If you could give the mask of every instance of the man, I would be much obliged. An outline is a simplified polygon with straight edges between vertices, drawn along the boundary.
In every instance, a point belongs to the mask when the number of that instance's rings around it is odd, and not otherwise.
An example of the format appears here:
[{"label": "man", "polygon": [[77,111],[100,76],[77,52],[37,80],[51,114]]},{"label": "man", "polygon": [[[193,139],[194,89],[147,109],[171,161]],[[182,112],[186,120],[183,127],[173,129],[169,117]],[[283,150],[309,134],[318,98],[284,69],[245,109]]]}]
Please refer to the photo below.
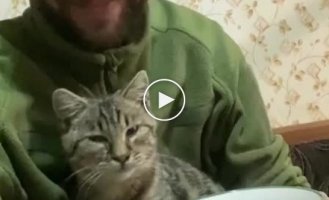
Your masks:
[{"label": "man", "polygon": [[[169,122],[158,133],[162,150],[184,159],[205,172],[228,189],[265,185],[310,186],[298,167],[292,166],[287,145],[282,138],[272,133],[255,79],[236,44],[230,39],[216,23],[192,11],[163,0],[31,0],[31,7],[21,17],[0,22],[0,134],[0,196],[5,200],[19,200],[28,198],[30,200],[50,200],[67,199],[66,194],[57,184],[62,184],[68,172],[64,156],[62,154],[56,120],[51,107],[51,94],[57,87],[64,87],[78,93],[82,91],[81,84],[96,92],[99,88],[99,75],[103,70],[111,76],[106,85],[113,91],[122,87],[141,69],[146,69],[151,79],[168,78],[180,83],[185,90],[187,102],[183,113],[175,120]],[[178,109],[171,105],[171,110]]]}]

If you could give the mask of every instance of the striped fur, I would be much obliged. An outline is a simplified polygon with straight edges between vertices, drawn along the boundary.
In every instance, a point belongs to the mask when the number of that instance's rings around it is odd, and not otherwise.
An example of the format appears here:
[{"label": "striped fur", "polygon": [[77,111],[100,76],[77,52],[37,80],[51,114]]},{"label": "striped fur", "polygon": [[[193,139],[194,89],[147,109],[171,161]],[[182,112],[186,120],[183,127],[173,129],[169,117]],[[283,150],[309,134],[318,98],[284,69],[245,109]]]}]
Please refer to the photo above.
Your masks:
[{"label": "striped fur", "polygon": [[76,198],[80,200],[193,200],[203,196],[213,194],[222,191],[221,187],[215,184],[204,174],[189,164],[171,156],[161,155],[157,152],[156,137],[156,121],[151,118],[144,109],[142,102],[143,93],[148,85],[148,79],[146,74],[143,70],[135,76],[125,89],[120,90],[113,94],[97,98],[87,98],[81,97],[65,89],[58,89],[53,94],[53,106],[56,114],[66,125],[66,130],[62,137],[62,143],[73,171],[76,175],[78,183],[77,194]]}]

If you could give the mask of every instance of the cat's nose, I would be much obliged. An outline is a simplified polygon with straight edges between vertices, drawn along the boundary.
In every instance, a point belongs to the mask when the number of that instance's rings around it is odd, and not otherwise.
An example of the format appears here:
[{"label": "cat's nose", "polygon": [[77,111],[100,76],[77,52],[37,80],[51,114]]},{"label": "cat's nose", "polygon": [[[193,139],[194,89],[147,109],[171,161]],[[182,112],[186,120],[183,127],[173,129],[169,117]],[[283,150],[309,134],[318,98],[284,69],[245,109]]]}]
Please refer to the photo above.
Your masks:
[{"label": "cat's nose", "polygon": [[129,159],[130,155],[128,154],[122,154],[124,155],[120,155],[112,156],[112,159],[122,164],[123,164]]}]

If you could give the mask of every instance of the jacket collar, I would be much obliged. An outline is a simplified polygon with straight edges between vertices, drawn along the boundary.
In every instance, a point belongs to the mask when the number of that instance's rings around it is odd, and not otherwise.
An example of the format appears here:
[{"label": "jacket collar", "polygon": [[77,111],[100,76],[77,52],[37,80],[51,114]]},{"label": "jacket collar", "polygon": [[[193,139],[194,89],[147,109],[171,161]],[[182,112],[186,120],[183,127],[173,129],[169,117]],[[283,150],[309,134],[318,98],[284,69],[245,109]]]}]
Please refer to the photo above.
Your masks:
[{"label": "jacket collar", "polygon": [[[66,57],[69,61],[76,60],[82,62],[103,66],[106,62],[110,61],[116,65],[117,65],[123,62],[129,63],[131,60],[135,60],[139,58],[144,51],[148,44],[150,39],[149,28],[149,23],[147,23],[146,29],[142,38],[136,43],[132,43],[122,47],[118,48],[109,49],[101,53],[94,53],[83,50],[75,46],[67,41],[58,34],[55,29],[51,26],[37,9],[32,7],[26,10],[23,17],[27,26],[26,26],[35,36],[37,33],[38,40],[42,40],[42,44],[48,45],[48,47],[56,52],[60,55]],[[149,17],[147,16],[147,22]]]}]

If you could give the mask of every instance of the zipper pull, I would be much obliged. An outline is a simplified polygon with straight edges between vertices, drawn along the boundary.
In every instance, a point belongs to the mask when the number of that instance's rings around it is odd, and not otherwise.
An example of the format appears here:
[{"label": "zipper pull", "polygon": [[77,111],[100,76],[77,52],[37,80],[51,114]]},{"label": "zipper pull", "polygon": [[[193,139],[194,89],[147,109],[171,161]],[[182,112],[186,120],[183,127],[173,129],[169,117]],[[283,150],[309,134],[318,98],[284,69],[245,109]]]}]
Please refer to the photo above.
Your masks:
[{"label": "zipper pull", "polygon": [[118,70],[118,66],[122,64],[122,61],[118,60],[113,54],[110,54],[110,58],[109,56],[106,56],[106,61],[104,65],[104,71],[103,78],[104,86],[107,92],[112,93],[119,89],[119,83]]}]

